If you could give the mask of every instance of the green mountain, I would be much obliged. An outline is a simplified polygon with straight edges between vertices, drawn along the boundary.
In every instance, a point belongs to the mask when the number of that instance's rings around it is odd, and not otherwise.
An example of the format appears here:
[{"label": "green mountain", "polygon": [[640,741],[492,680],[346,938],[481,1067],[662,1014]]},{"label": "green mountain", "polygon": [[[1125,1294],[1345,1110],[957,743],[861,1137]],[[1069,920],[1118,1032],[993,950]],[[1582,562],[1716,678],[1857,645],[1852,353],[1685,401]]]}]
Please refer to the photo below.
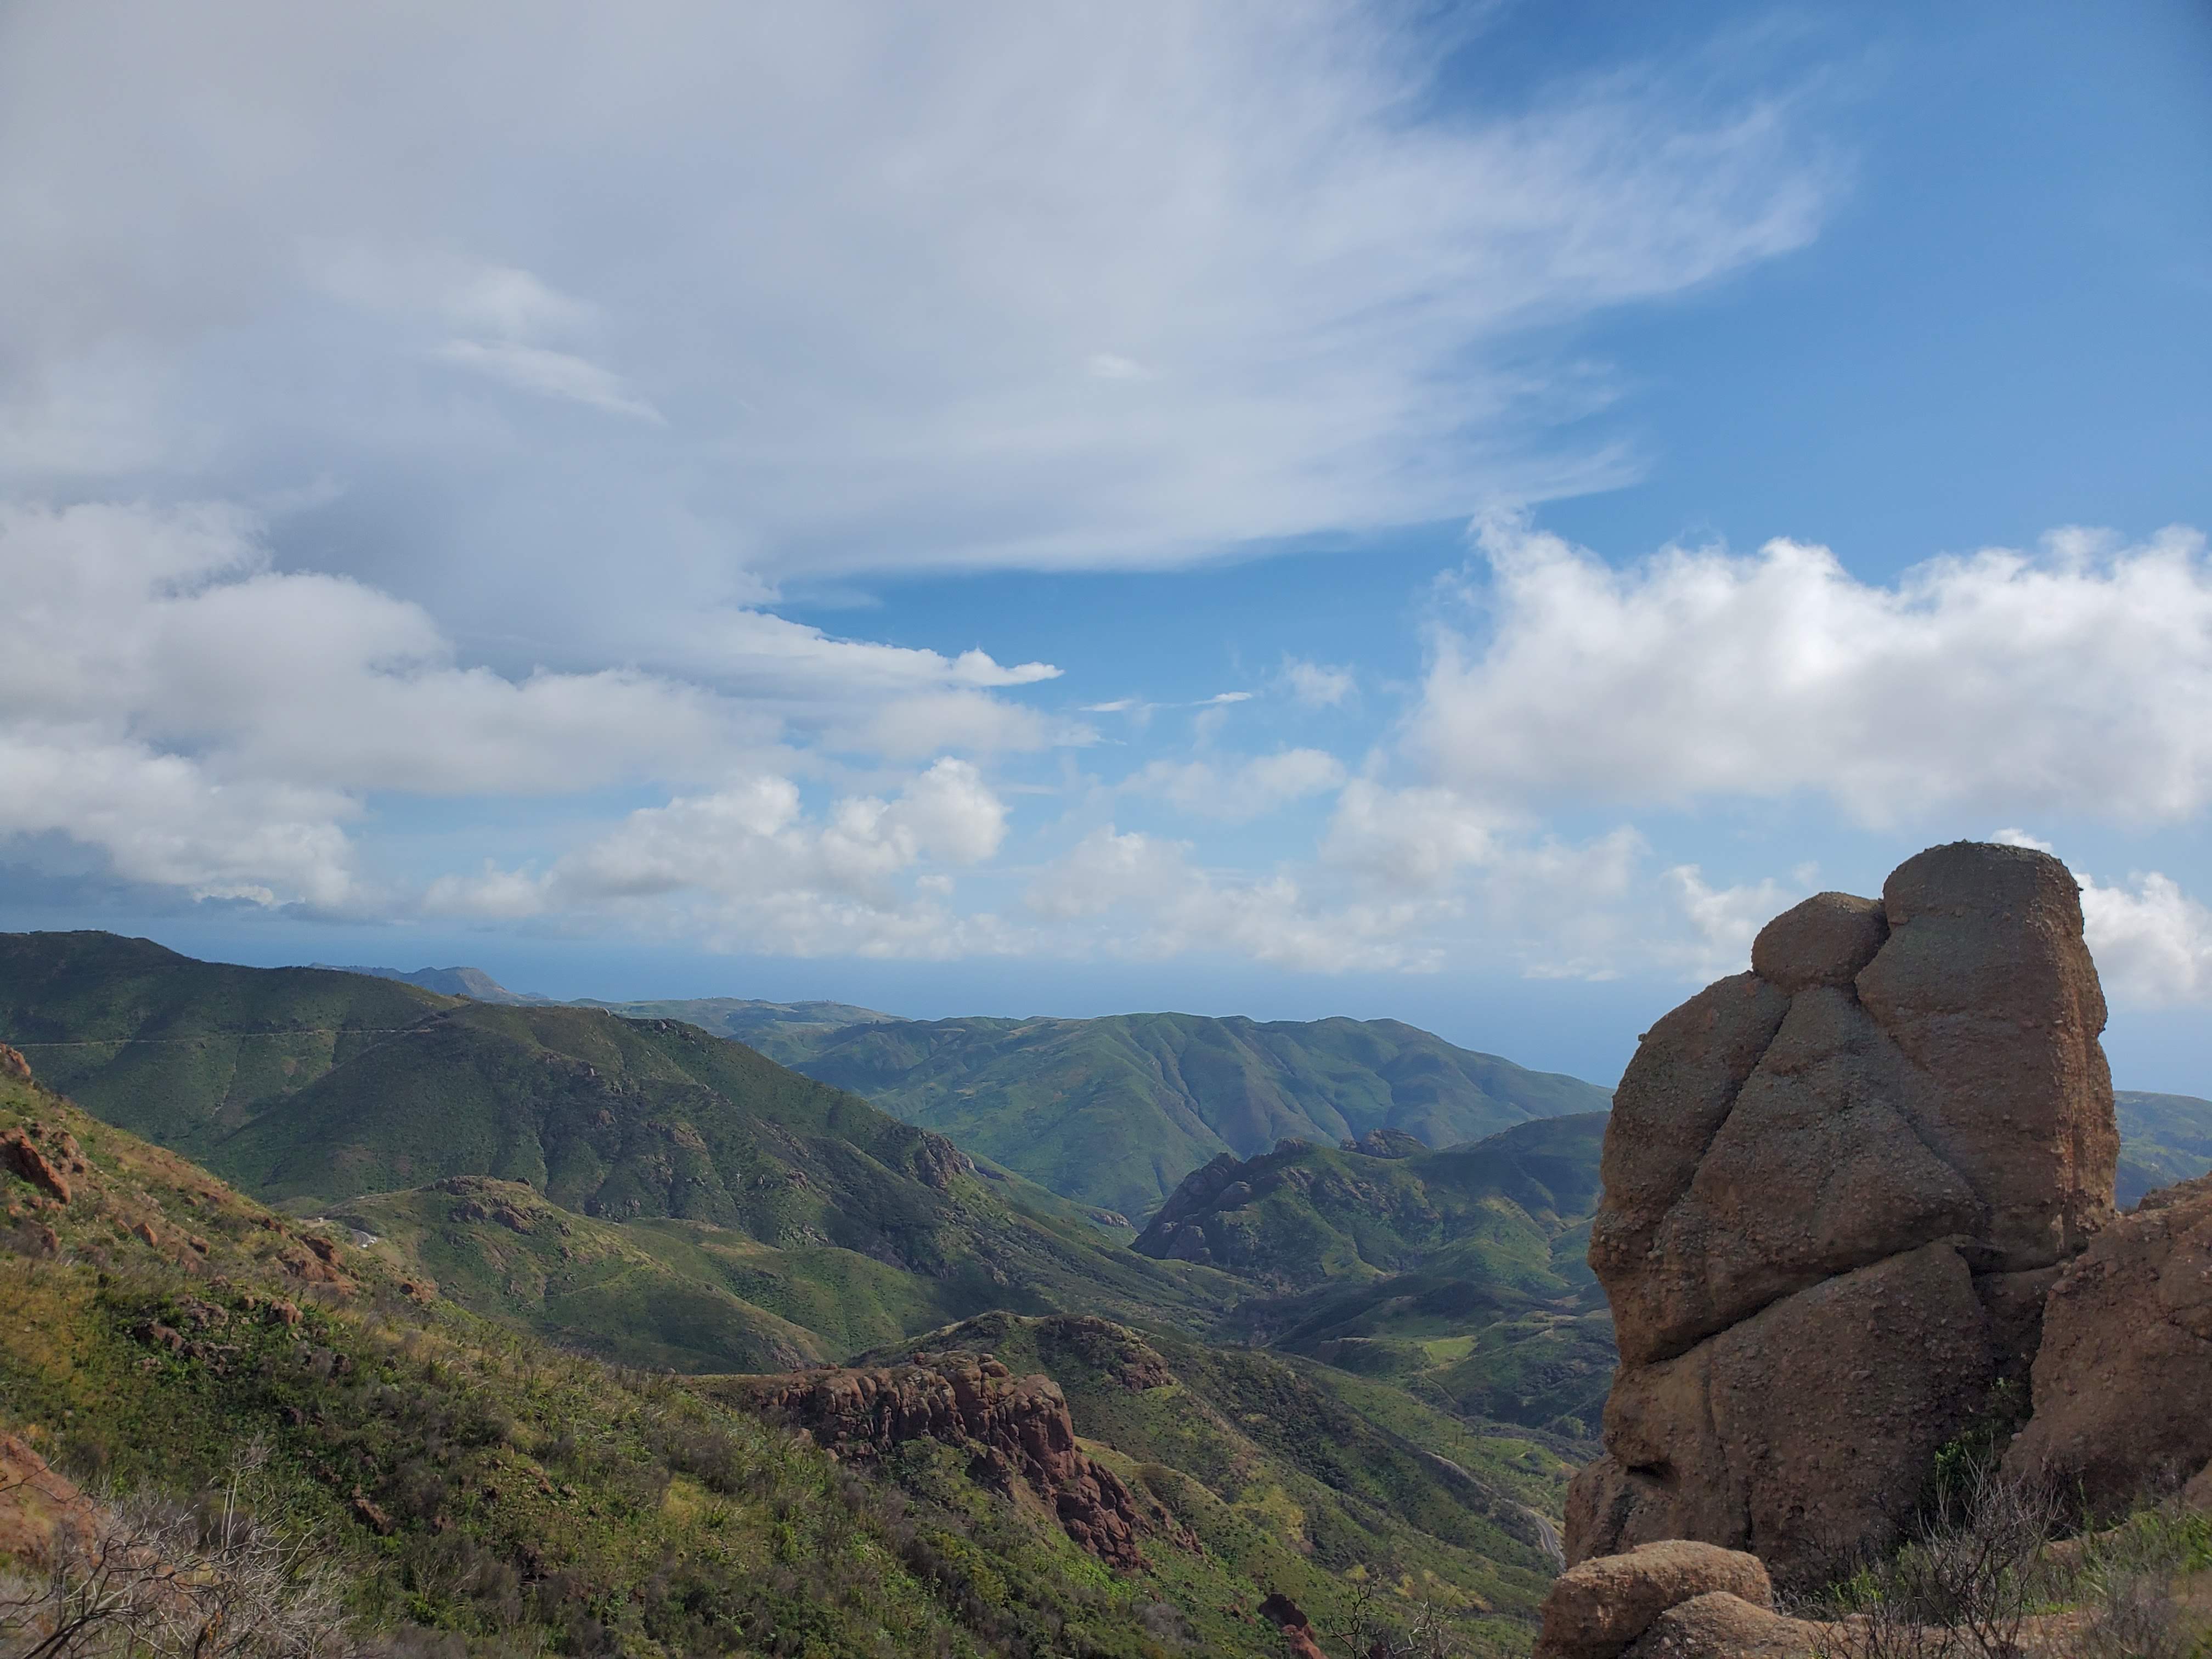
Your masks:
[{"label": "green mountain", "polygon": [[513,992],[503,987],[482,969],[464,966],[401,970],[387,967],[318,963],[311,965],[315,969],[377,977],[410,984],[443,994],[491,1002],[517,1004],[545,1003],[554,1000],[532,994]]},{"label": "green mountain", "polygon": [[[133,1495],[228,1515],[319,1578],[336,1605],[316,1611],[290,1571],[258,1574],[206,1531],[164,1533],[158,1552],[112,1532],[105,1588],[119,1595],[142,1560],[181,1582],[242,1641],[256,1620],[313,1613],[319,1650],[460,1655],[781,1653],[836,1659],[911,1654],[1154,1659],[1187,1651],[1272,1659],[1284,1641],[1257,1610],[1271,1591],[1288,1592],[1329,1632],[1433,1607],[1457,1637],[1522,1648],[1550,1566],[1544,1540],[1568,1466],[1538,1440],[1475,1442],[1453,1424],[1371,1419],[1293,1364],[1170,1339],[1160,1348],[1101,1320],[989,1318],[963,1328],[1030,1371],[1051,1367],[1079,1405],[1083,1449],[1125,1483],[1146,1520],[1133,1564],[1115,1568],[1079,1547],[1054,1511],[968,1447],[915,1433],[877,1463],[842,1462],[749,1410],[738,1379],[682,1378],[559,1352],[442,1299],[386,1250],[264,1208],[185,1160],[92,1117],[42,1087],[0,1074],[0,1575],[23,1584],[8,1553],[42,1537],[58,1504],[105,1528],[131,1524]],[[465,1179],[446,1195],[487,1212],[528,1200],[520,1187]],[[514,1237],[557,1236],[563,1218],[538,1204]],[[0,1605],[0,1647],[27,1636],[17,1608]]]},{"label": "green mountain", "polygon": [[2114,1096],[2122,1135],[2117,1200],[2124,1206],[2131,1206],[2149,1190],[2200,1176],[2212,1169],[2212,1101],[2185,1096],[2121,1091]]},{"label": "green mountain", "polygon": [[1434,1151],[1385,1133],[1345,1149],[1291,1141],[1254,1160],[1218,1159],[1188,1178],[1135,1243],[1139,1253],[1210,1264],[1240,1277],[1255,1291],[1218,1323],[1214,1334],[1308,1357],[1395,1385],[1467,1420],[1514,1423],[1579,1440],[1593,1436],[1614,1361],[1611,1326],[1602,1295],[1583,1259],[1598,1194],[1597,1160],[1606,1119],[1594,1114],[1536,1121],[1474,1144]]},{"label": "green mountain", "polygon": [[854,1027],[897,1022],[896,1017],[852,1005],[827,1001],[783,1003],[726,998],[609,1002],[586,1000],[583,1006],[600,1006],[625,1018],[676,1019],[750,1046],[789,1066],[817,1052],[835,1035]]},{"label": "green mountain", "polygon": [[[346,1206],[356,1226],[404,1242],[469,1304],[585,1345],[684,1366],[755,1366],[834,1353],[996,1307],[1036,1312],[1073,1307],[1148,1319],[1204,1319],[1227,1304],[1227,1281],[1118,1249],[1077,1207],[850,1095],[789,1072],[751,1049],[670,1020],[628,1021],[599,1009],[460,1001],[392,981],[312,969],[261,970],[198,963],[147,943],[94,933],[0,938],[0,1030],[18,1035],[35,1068],[107,1121],[191,1155],[258,1197],[303,1213]],[[535,1199],[488,1202],[467,1183],[483,1177],[528,1187]]]},{"label": "green mountain", "polygon": [[1474,1139],[1531,1119],[1606,1109],[1608,1092],[1565,1075],[1534,1073],[1394,1021],[1259,1022],[1178,1014],[1139,1014],[1089,1019],[883,1021],[824,1034],[807,1053],[787,1052],[794,1069],[865,1097],[899,1118],[931,1128],[1068,1198],[1134,1217],[1147,1214],[1192,1170],[1224,1153],[1249,1158],[1288,1136],[1334,1142],[1391,1127],[1437,1146]]}]

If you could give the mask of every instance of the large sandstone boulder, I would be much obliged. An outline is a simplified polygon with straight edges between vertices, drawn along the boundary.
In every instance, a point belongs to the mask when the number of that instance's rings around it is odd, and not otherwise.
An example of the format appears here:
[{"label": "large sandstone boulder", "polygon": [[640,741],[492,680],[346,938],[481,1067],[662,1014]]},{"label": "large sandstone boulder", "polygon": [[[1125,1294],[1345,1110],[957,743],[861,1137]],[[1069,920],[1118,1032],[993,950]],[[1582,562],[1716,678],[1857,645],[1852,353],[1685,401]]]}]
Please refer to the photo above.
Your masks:
[{"label": "large sandstone boulder", "polygon": [[1668,1609],[1704,1594],[1723,1592],[1760,1607],[1771,1608],[1773,1593],[1765,1567],[1753,1556],[1700,1543],[1675,1540],[1647,1544],[1625,1553],[1599,1557],[1571,1568],[1554,1581],[1542,1607],[1542,1632],[1534,1649],[1533,1659],[1614,1659]]},{"label": "large sandstone boulder", "polygon": [[2152,1193],[2131,1214],[2113,1222],[2058,1276],[2045,1310],[2042,1341],[2032,1372],[2033,1416],[2007,1452],[2007,1469],[2023,1477],[2047,1479],[2097,1510],[2117,1510],[2146,1490],[2170,1489],[2196,1476],[2190,1495],[2212,1502],[2212,1176]]},{"label": "large sandstone boulder", "polygon": [[[1725,1592],[1715,1591],[1693,1598],[1662,1613],[1626,1652],[1629,1659],[1826,1659],[1856,1652],[1854,1636],[1846,1627],[1792,1618]],[[1936,1644],[1924,1642],[1911,1651],[1941,1652]]]},{"label": "large sandstone boulder", "polygon": [[1606,1456],[1583,1474],[1571,1493],[1566,1543],[1571,1562],[1673,1536],[1756,1552],[1784,1578],[1812,1577],[1844,1553],[1885,1543],[1922,1488],[1935,1451],[1982,1410],[1996,1377],[2024,1372],[2040,1335],[2043,1291],[2109,1212],[2118,1140],[2100,1035],[2106,1017],[2072,878],[2057,860],[2027,848],[1961,842],[1922,853],[1892,874],[1881,901],[1823,893],[1775,919],[1753,944],[1753,970],[1711,985],[1647,1032],[1618,1090],[1603,1155],[1604,1193],[1589,1255],[1613,1304],[1622,1366],[1605,1419]]}]

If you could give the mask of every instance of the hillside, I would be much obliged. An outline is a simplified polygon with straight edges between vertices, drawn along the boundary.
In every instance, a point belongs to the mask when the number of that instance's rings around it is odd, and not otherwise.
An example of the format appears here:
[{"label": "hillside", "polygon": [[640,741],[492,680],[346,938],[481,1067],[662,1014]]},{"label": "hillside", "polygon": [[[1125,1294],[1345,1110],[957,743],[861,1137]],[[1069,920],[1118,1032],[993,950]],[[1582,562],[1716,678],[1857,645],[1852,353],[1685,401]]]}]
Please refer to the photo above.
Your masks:
[{"label": "hillside", "polygon": [[898,1117],[929,1128],[1067,1197],[1137,1218],[1149,1214],[1188,1173],[1223,1153],[1250,1158],[1289,1136],[1335,1142],[1387,1127],[1438,1146],[1478,1138],[1531,1119],[1604,1109],[1607,1091],[1570,1077],[1532,1072],[1394,1021],[1262,1022],[1176,1014],[1135,1014],[1091,1019],[962,1019],[881,1022],[829,1033],[787,1062],[805,1073],[865,1097]]},{"label": "hillside", "polygon": [[2132,1206],[2146,1192],[2212,1171],[2212,1102],[2188,1096],[2120,1091],[2115,1093],[2116,1111],[2123,1136],[2118,1176],[2118,1201],[2124,1207]]},{"label": "hillside", "polygon": [[[0,1302],[8,1310],[0,1387],[0,1552],[51,1549],[49,1516],[64,1512],[125,1543],[114,1560],[183,1571],[198,1606],[234,1624],[316,1607],[325,1644],[337,1620],[407,1654],[802,1652],[823,1659],[924,1653],[1151,1659],[1191,1650],[1259,1659],[1281,1652],[1281,1637],[1255,1611],[1272,1590],[1291,1593],[1326,1630],[1350,1626],[1364,1583],[1411,1587],[1382,1610],[1401,1620],[1417,1593],[1472,1638],[1524,1644],[1535,1597],[1550,1574],[1543,1530],[1521,1505],[1553,1505],[1564,1467],[1540,1444],[1488,1443],[1483,1468],[1462,1479],[1352,1421],[1273,1363],[1175,1345],[1176,1375],[1121,1417],[1086,1407],[1083,1445],[1128,1482],[1146,1522],[1125,1566],[1086,1553],[1048,1505],[993,1477],[970,1449],[918,1435],[867,1467],[842,1464],[745,1408],[743,1387],[610,1368],[468,1315],[374,1248],[263,1208],[185,1160],[95,1120],[44,1089],[0,1073]],[[229,1490],[247,1504],[255,1534],[307,1553],[257,1578],[202,1534],[129,1533],[137,1511],[83,1491],[96,1475],[103,1489],[193,1503]],[[1288,1452],[1218,1419],[1225,1400],[1250,1418],[1286,1399],[1338,1443],[1334,1451]],[[1018,1329],[1078,1322],[999,1321],[1008,1357],[1030,1364]],[[1340,1460],[1343,1494],[1309,1470],[1317,1455]],[[185,1559],[134,1554],[146,1534]],[[1187,1452],[1173,1443],[1182,1420],[1196,1421]],[[1176,1408],[1188,1376],[1203,1406]],[[1217,1379],[1257,1364],[1259,1382]]]},{"label": "hillside", "polygon": [[729,998],[611,1002],[583,1000],[581,1005],[605,1008],[624,1018],[676,1019],[748,1045],[788,1066],[817,1051],[832,1036],[854,1027],[898,1022],[896,1017],[850,1004],[820,1000],[783,1003]]},{"label": "hillside", "polygon": [[[197,963],[143,942],[70,933],[0,940],[0,1012],[39,1068],[105,1119],[192,1154],[259,1198],[305,1214],[349,1204],[355,1225],[418,1247],[422,1267],[476,1306],[604,1352],[688,1367],[765,1364],[838,1352],[999,1306],[1037,1312],[1078,1306],[1135,1318],[1204,1320],[1226,1305],[1234,1287],[1204,1272],[1154,1263],[1119,1248],[1076,1207],[849,1095],[788,1072],[751,1049],[668,1020],[627,1021],[597,1009],[462,1002],[382,980],[306,969],[260,970]],[[526,1204],[471,1196],[475,1178],[524,1184],[537,1196]]]},{"label": "hillside", "polygon": [[1591,1436],[1613,1363],[1612,1328],[1583,1255],[1598,1193],[1597,1161],[1604,1117],[1581,1115],[1529,1123],[1477,1143],[1433,1152],[1388,1134],[1370,1138],[1364,1151],[1292,1143],[1251,1161],[1220,1159],[1187,1179],[1135,1244],[1141,1253],[1200,1261],[1239,1276],[1255,1292],[1221,1320],[1217,1334],[1299,1354],[1393,1384],[1468,1420],[1513,1423],[1577,1439]]},{"label": "hillside", "polygon": [[463,966],[402,970],[387,967],[313,963],[312,969],[378,977],[410,984],[442,994],[492,1002],[516,1004],[545,1003],[554,1000],[541,995],[509,991],[481,969]]}]

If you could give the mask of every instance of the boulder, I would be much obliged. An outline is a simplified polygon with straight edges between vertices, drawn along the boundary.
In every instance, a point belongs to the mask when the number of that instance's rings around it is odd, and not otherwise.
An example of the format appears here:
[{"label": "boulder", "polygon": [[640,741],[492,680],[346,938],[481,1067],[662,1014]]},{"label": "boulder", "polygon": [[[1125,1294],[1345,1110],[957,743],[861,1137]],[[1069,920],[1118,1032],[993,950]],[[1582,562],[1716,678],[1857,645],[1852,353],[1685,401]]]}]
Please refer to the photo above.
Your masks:
[{"label": "boulder", "polygon": [[2199,1474],[2212,1461],[2212,1176],[2151,1193],[2133,1212],[2112,1223],[2058,1275],[2045,1307],[2041,1344],[2032,1369],[2032,1416],[2008,1450],[2005,1468],[2018,1476],[2051,1480],[2064,1492],[2080,1494],[2094,1511],[2119,1510],[2145,1492],[2169,1491],[2192,1477],[2212,1499],[2212,1481]]},{"label": "boulder", "polygon": [[[1844,1629],[1829,1624],[1798,1620],[1718,1590],[1698,1596],[1662,1613],[1627,1652],[1630,1659],[1825,1659],[1826,1656],[1851,1653],[1854,1648]],[[1923,1644],[1911,1651],[1942,1652],[1938,1644]]]},{"label": "boulder", "polygon": [[1754,939],[1752,951],[1752,972],[1789,996],[1815,986],[1849,987],[1884,944],[1889,929],[1881,902],[1832,890],[1814,896],[1770,921]]},{"label": "boulder", "polygon": [[1891,875],[1881,901],[1824,893],[1778,916],[1757,937],[1751,972],[1717,981],[1654,1024],[1624,1075],[1607,1129],[1589,1258],[1611,1301],[1622,1366],[1605,1415],[1605,1456],[1579,1476],[1571,1494],[1566,1541],[1570,1562],[1672,1536],[1755,1552],[1784,1579],[1814,1577],[1840,1554],[1886,1543],[1923,1488],[1935,1451],[1984,1410],[1996,1379],[2025,1375],[2044,1336],[2043,1291],[2109,1214],[2118,1146],[2109,1076],[2100,1044],[2105,1006],[2082,936],[2078,889],[2062,863],[2033,849],[1963,842],[1921,853]]},{"label": "boulder", "polygon": [[32,1073],[27,1060],[18,1049],[6,1043],[0,1043],[0,1077],[27,1083],[32,1080]]},{"label": "boulder", "polygon": [[1589,1559],[1556,1578],[1542,1606],[1542,1628],[1532,1659],[1615,1659],[1667,1609],[1707,1593],[1723,1592],[1760,1607],[1772,1607],[1772,1591],[1766,1570],[1755,1556],[1682,1540],[1646,1544],[1625,1553]]},{"label": "boulder", "polygon": [[9,1170],[56,1202],[65,1206],[70,1202],[73,1191],[65,1176],[21,1128],[13,1128],[0,1137],[0,1166]]}]

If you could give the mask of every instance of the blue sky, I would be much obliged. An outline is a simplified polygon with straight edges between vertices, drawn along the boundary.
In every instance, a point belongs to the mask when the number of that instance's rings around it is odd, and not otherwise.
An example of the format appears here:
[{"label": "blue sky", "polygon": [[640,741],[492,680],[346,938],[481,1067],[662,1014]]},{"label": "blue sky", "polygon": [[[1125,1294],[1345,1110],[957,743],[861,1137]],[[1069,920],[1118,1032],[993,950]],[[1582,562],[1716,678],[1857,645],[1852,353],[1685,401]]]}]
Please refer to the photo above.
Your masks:
[{"label": "blue sky", "polygon": [[1654,1015],[1745,956],[1760,920],[1822,886],[1865,891],[1923,844],[2002,832],[2051,846],[2081,877],[2122,1085],[2212,1093],[2212,574],[2201,533],[2212,525],[2212,10],[2201,4],[1642,8],[1590,5],[821,6],[783,15],[688,3],[329,17],[229,1],[190,11],[99,3],[0,19],[0,568],[18,623],[0,678],[0,927],[111,926],[233,960],[477,963],[516,986],[563,994],[830,996],[922,1015],[1181,1007],[1282,1018],[1388,1014],[1516,1058],[1609,1081]]}]

